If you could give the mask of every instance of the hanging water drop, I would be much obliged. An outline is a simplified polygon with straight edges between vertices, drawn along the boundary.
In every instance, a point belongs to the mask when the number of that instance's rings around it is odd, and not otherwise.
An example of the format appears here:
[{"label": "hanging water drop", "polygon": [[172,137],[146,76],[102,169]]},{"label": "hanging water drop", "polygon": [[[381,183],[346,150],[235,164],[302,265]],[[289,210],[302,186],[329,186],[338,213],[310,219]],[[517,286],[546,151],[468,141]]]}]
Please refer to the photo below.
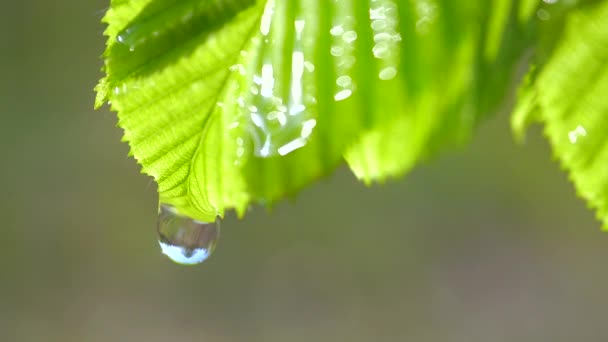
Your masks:
[{"label": "hanging water drop", "polygon": [[219,236],[220,230],[219,221],[209,223],[201,222],[186,216],[180,214],[172,207],[161,203],[157,226],[160,246],[163,253],[173,261],[177,263],[191,265],[200,263],[208,259],[215,249]]}]

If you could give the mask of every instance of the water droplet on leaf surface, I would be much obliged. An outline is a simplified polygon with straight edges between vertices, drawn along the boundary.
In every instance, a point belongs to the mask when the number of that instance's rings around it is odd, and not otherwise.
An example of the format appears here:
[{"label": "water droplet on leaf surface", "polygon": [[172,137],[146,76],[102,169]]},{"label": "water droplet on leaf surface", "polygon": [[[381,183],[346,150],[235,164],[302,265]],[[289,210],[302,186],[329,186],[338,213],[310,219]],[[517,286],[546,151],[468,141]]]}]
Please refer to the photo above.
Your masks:
[{"label": "water droplet on leaf surface", "polygon": [[178,213],[173,207],[161,204],[159,214],[157,226],[160,246],[163,253],[173,261],[180,264],[192,265],[200,263],[206,260],[213,252],[218,241],[220,230],[219,221],[207,223],[196,220]]}]

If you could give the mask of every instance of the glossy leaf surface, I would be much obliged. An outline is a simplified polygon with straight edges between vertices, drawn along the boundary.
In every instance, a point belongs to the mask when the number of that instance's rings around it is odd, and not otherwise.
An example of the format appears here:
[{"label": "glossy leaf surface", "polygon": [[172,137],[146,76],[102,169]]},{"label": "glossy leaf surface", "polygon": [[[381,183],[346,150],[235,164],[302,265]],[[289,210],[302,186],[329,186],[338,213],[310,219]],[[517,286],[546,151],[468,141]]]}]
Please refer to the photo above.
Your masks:
[{"label": "glossy leaf surface", "polygon": [[[523,1],[369,0],[288,1],[284,0],[114,0],[106,16],[108,45],[104,58],[106,77],[99,83],[97,106],[108,100],[117,114],[133,156],[157,182],[160,201],[197,220],[208,221],[234,207],[241,215],[251,202],[268,204],[295,192],[328,173],[345,160],[358,177],[368,183],[400,175],[443,148],[467,141],[478,123],[499,106],[531,49],[539,59],[556,64],[562,48],[553,56],[554,47],[560,43],[562,24],[579,2],[545,3]],[[601,39],[588,33],[591,42]]]},{"label": "glossy leaf surface", "polygon": [[522,88],[519,105],[513,117],[513,123],[517,134],[521,134],[527,123],[537,121],[544,123],[544,131],[554,150],[554,154],[568,172],[580,195],[587,200],[590,206],[597,210],[598,217],[608,229],[608,41],[608,3],[602,2],[571,13],[569,17],[563,38],[558,45],[555,52],[546,64],[537,66],[529,75],[528,83]]}]

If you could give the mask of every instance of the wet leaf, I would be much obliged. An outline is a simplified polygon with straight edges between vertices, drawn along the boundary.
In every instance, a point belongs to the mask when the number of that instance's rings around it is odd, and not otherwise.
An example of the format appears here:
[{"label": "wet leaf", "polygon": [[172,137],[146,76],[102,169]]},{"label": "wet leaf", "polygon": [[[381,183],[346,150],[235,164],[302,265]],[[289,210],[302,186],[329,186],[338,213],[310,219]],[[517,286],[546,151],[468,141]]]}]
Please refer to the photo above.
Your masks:
[{"label": "wet leaf", "polygon": [[[120,127],[144,173],[152,176],[157,181],[160,202],[171,206],[178,213],[206,223],[234,207],[241,215],[250,203],[270,203],[294,193],[346,161],[357,177],[368,183],[402,175],[416,164],[441,150],[467,141],[480,121],[500,105],[527,53],[534,48],[539,60],[549,59],[561,35],[562,22],[576,2],[542,3],[529,0],[516,1],[374,0],[289,1],[285,0],[114,0],[105,18],[108,40],[104,68],[106,76],[97,87],[97,107],[107,101],[118,114]],[[554,15],[547,24],[539,24],[539,14]]]},{"label": "wet leaf", "polygon": [[606,95],[608,91],[608,2],[601,2],[595,5],[575,11],[569,16],[563,38],[546,64],[536,66],[529,74],[527,82],[521,91],[518,106],[513,116],[513,125],[517,135],[521,136],[526,125],[536,121],[544,123],[544,131],[553,148],[554,154],[568,172],[580,196],[588,201],[589,206],[597,210],[597,216],[604,223],[604,228],[608,228],[608,102]]}]

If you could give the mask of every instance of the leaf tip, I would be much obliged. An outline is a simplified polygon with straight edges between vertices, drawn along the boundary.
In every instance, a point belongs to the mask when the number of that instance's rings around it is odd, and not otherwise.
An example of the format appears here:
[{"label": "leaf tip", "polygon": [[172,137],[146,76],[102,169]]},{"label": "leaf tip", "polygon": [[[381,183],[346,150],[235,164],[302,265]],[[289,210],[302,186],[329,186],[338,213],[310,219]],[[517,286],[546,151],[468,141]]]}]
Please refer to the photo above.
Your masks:
[{"label": "leaf tip", "polygon": [[105,78],[100,81],[100,82],[95,88],[96,95],[95,99],[94,108],[96,110],[102,107],[104,103],[108,100],[108,88],[106,79]]}]

